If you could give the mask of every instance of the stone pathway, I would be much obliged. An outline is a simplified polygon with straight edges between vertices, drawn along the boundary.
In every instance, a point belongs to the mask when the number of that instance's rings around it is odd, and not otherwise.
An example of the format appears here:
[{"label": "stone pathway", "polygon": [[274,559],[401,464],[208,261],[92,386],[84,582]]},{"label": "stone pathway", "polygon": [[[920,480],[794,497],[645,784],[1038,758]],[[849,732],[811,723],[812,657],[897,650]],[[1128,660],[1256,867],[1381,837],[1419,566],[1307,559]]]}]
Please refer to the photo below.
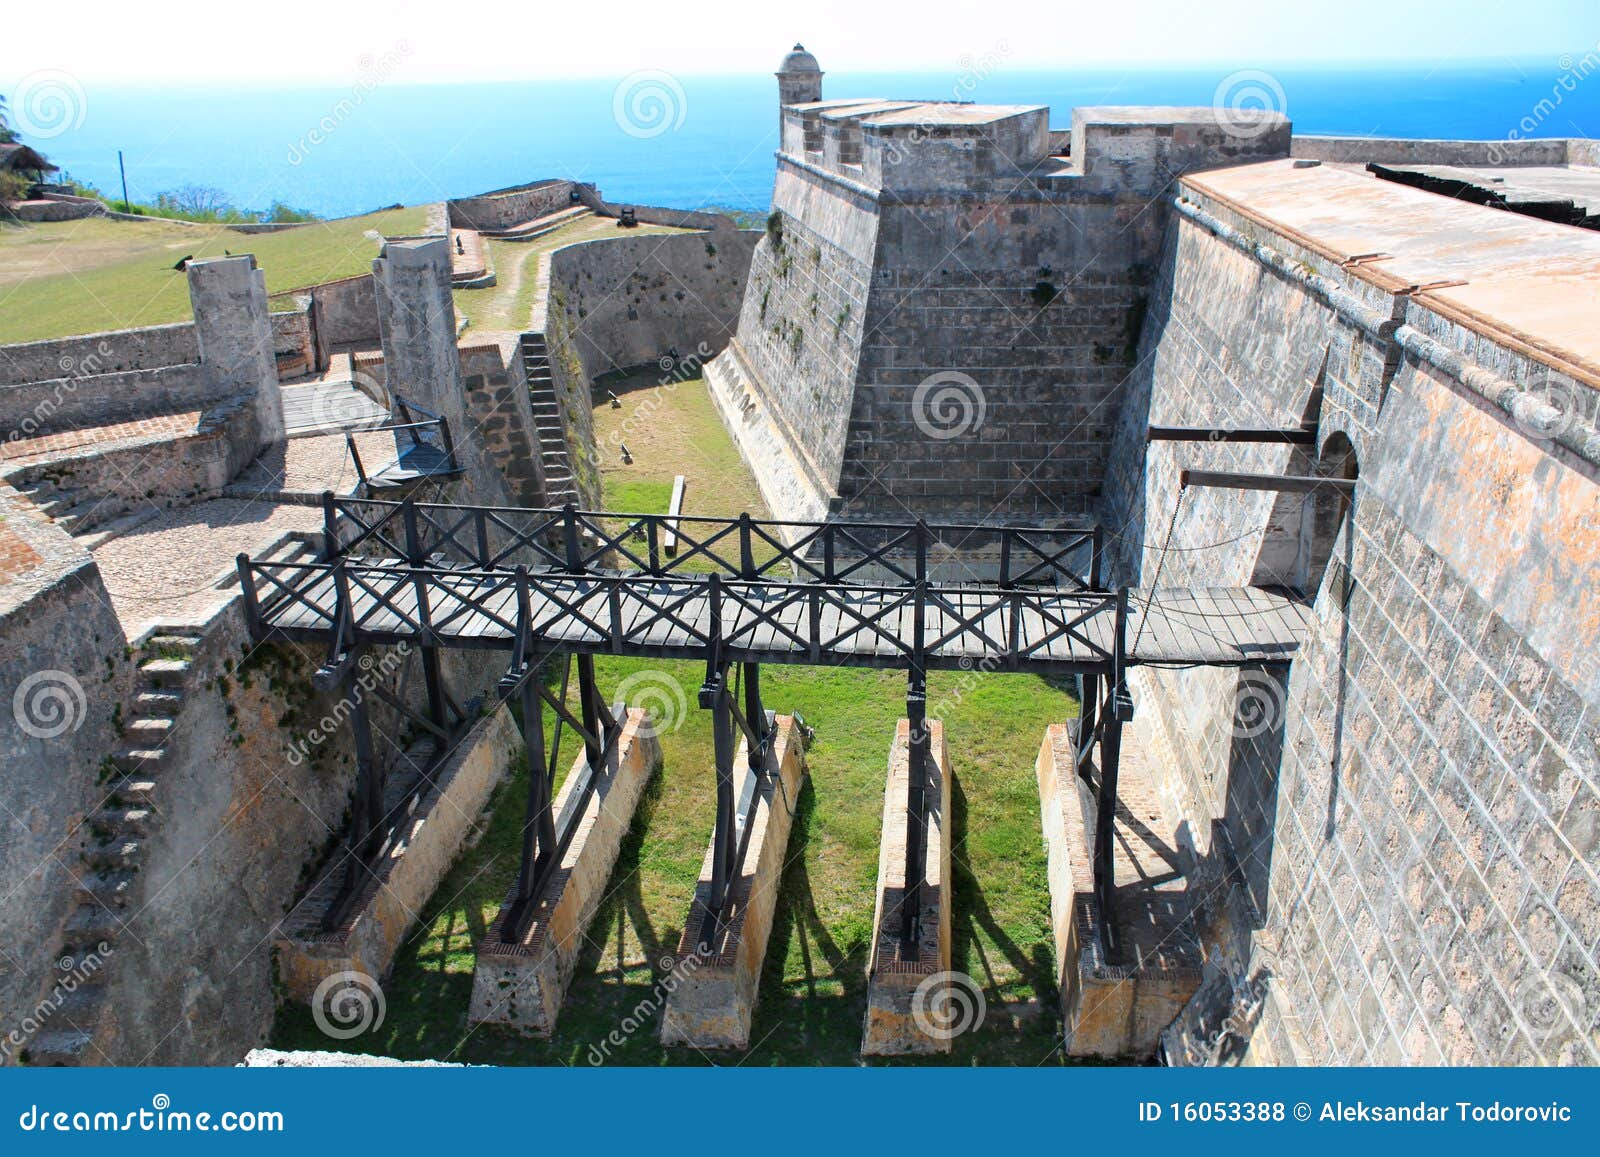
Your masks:
[{"label": "stone pathway", "polygon": [[257,553],[289,531],[313,532],[321,529],[322,513],[317,507],[223,498],[205,501],[173,510],[96,548],[93,552],[115,610],[130,638],[152,623],[202,623],[237,592],[232,588],[219,589],[216,584],[232,569],[238,552]]}]

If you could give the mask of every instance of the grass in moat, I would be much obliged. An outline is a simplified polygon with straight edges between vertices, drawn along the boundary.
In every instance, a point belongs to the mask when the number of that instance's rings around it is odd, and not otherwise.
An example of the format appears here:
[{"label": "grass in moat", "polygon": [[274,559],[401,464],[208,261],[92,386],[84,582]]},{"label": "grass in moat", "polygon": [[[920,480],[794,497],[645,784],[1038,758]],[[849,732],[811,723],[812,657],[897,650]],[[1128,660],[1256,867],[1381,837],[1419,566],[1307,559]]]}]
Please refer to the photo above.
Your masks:
[{"label": "grass in moat", "polygon": [[154,220],[127,221],[98,217],[76,221],[36,224],[0,223],[0,344],[187,321],[192,317],[186,274],[172,267],[183,257],[205,258],[252,253],[265,273],[269,294],[368,272],[383,237],[419,233],[426,227],[427,206],[416,206],[303,225],[274,233],[243,234],[219,225],[184,225]]},{"label": "grass in moat", "polygon": [[[635,676],[665,711],[662,769],[643,797],[551,1039],[537,1040],[466,1023],[475,949],[514,877],[527,778],[525,768],[497,793],[485,838],[463,854],[427,907],[384,984],[387,1015],[381,1028],[346,1043],[324,1037],[304,1006],[284,1007],[273,1032],[274,1047],[354,1050],[385,1055],[499,1064],[859,1064],[887,756],[896,721],[904,712],[905,674],[898,672],[774,666],[763,669],[763,697],[773,710],[800,712],[817,733],[807,755],[810,776],[798,801],[749,1051],[711,1054],[659,1045],[662,964],[677,944],[712,826],[714,801],[710,728],[694,701],[704,665],[605,657],[596,662],[603,690]],[[1035,676],[938,672],[930,678],[930,715],[945,720],[953,771],[951,831],[954,895],[954,967],[977,979],[989,1007],[982,1026],[957,1039],[949,1064],[1061,1064],[1045,862],[1033,765],[1046,725],[1076,713],[1070,694]],[[722,515],[761,508],[758,495],[699,380],[664,388],[651,371],[597,382],[596,434],[604,449],[613,431],[624,431],[634,463],[603,457],[608,509],[664,510],[673,474],[687,475],[688,511]],[[607,388],[623,399],[621,410],[607,407]]]},{"label": "grass in moat", "polygon": [[483,238],[496,279],[495,286],[479,289],[457,289],[452,292],[457,315],[471,322],[464,339],[470,341],[475,333],[508,331],[521,332],[529,328],[536,293],[539,260],[543,254],[573,243],[622,236],[675,233],[683,230],[668,227],[641,225],[626,231],[619,230],[614,219],[593,216],[579,218],[541,237],[527,243]]}]

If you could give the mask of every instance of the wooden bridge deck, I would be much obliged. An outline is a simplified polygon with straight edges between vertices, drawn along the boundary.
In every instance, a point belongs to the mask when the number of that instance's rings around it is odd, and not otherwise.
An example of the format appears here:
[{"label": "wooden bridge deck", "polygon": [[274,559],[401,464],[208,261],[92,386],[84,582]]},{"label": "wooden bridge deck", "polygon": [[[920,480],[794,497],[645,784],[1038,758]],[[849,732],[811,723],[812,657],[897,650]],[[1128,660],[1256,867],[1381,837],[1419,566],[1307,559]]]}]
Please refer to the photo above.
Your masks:
[{"label": "wooden bridge deck", "polygon": [[[915,647],[916,588],[720,580],[718,631],[712,631],[712,584],[706,576],[657,577],[635,573],[568,574],[536,570],[527,577],[527,597],[533,638],[541,645],[557,645],[581,652],[702,658],[715,634],[729,660],[899,667]],[[1109,664],[1115,647],[1116,595],[1037,588],[927,584],[923,604],[923,647],[931,667],[1006,670],[1102,670]],[[345,564],[354,640],[375,643],[417,642],[430,634],[440,645],[510,649],[519,629],[517,580],[513,571],[412,570],[400,562],[361,560]],[[1234,665],[1289,660],[1309,626],[1311,610],[1295,600],[1258,588],[1204,588],[1130,592],[1126,633],[1130,663]],[[336,569],[328,564],[252,564],[262,626],[296,638],[328,639],[334,630],[338,606]]]}]

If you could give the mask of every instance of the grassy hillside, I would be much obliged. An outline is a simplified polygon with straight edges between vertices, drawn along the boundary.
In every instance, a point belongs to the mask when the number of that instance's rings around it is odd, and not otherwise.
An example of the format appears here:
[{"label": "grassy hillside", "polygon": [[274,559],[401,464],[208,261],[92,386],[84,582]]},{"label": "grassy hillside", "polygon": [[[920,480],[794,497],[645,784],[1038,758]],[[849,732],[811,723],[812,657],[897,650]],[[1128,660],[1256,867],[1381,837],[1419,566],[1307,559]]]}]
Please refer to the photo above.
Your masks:
[{"label": "grassy hillside", "polygon": [[157,221],[123,221],[104,218],[30,225],[0,224],[0,344],[189,320],[191,316],[186,276],[172,267],[181,258],[253,253],[266,273],[268,291],[277,292],[368,271],[382,236],[418,233],[426,227],[427,207],[418,206],[310,224],[276,233],[249,235],[210,225],[186,226]]}]

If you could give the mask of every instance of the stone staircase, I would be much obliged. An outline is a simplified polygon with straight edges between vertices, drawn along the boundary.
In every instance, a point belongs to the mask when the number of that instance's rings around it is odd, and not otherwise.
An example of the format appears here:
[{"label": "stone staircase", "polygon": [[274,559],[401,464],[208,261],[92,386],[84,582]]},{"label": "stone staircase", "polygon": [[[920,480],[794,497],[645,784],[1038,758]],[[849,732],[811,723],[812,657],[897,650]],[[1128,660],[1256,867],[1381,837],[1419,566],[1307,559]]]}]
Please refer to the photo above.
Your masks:
[{"label": "stone staircase", "polygon": [[529,390],[531,410],[538,437],[539,464],[548,503],[553,506],[580,502],[571,465],[559,400],[555,392],[547,344],[543,333],[521,334],[520,350]]},{"label": "stone staircase", "polygon": [[112,517],[119,509],[117,502],[83,489],[65,485],[47,473],[29,479],[25,475],[7,480],[61,529],[78,540],[85,548],[91,549],[103,542],[154,518],[160,513],[159,507],[151,505]]},{"label": "stone staircase", "polygon": [[480,235],[498,240],[518,242],[532,241],[576,220],[593,214],[587,206],[578,205],[500,230],[482,231]]},{"label": "stone staircase", "polygon": [[200,639],[187,627],[159,627],[145,641],[135,692],[122,728],[125,744],[113,755],[109,792],[101,807],[85,819],[93,840],[82,854],[82,871],[77,888],[78,904],[64,925],[57,958],[74,961],[69,973],[86,975],[69,993],[58,976],[43,998],[55,1006],[25,1049],[26,1063],[33,1066],[69,1066],[104,1063],[107,1026],[104,1014],[110,968],[124,940],[124,922],[137,913],[132,906],[149,836],[159,817],[157,801],[162,763],[188,689],[189,674]]}]

